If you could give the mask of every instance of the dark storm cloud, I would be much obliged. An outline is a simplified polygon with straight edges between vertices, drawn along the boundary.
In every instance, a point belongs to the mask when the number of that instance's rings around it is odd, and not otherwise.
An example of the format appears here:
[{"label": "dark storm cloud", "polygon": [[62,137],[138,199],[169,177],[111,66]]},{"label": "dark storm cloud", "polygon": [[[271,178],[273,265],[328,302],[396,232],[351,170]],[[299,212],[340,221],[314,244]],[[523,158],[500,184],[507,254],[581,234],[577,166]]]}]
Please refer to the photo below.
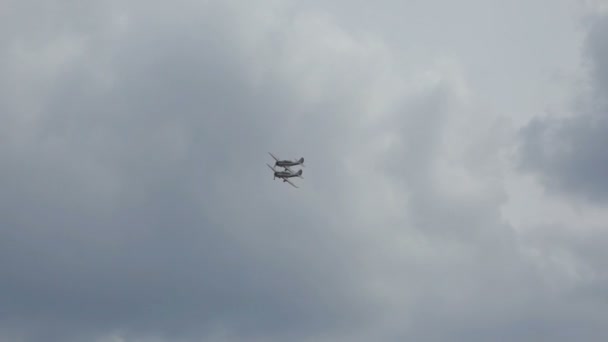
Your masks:
[{"label": "dark storm cloud", "polygon": [[605,148],[608,144],[608,18],[604,16],[596,19],[591,27],[586,40],[586,55],[591,89],[585,98],[580,100],[576,115],[566,118],[535,118],[521,132],[523,140],[521,151],[522,163],[523,168],[537,173],[548,190],[566,193],[596,201],[604,202],[608,197],[608,179],[605,174],[608,169],[608,150]]}]

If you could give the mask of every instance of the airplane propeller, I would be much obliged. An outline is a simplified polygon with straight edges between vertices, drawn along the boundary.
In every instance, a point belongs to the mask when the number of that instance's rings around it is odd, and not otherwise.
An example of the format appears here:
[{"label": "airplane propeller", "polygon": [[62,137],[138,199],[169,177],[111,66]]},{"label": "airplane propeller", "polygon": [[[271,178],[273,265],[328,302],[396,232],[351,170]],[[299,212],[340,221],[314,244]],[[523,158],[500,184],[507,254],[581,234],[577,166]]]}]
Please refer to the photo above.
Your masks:
[{"label": "airplane propeller", "polygon": [[273,172],[273,180],[277,179],[276,178],[276,170],[268,164],[266,164]]}]

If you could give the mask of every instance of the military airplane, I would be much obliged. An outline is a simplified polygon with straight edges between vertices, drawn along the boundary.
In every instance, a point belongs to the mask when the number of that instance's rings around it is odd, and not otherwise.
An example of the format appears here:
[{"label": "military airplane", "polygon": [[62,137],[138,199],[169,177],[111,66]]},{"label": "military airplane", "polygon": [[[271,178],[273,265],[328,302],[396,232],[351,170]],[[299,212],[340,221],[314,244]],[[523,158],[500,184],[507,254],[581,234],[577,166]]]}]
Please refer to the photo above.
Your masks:
[{"label": "military airplane", "polygon": [[269,153],[274,160],[275,158],[275,166],[282,167],[286,168],[290,166],[295,166],[300,165],[304,167],[306,166],[302,163],[304,163],[304,159],[303,157],[298,160],[292,160],[294,161],[288,160],[281,160],[276,157],[271,153],[269,151]]},{"label": "military airplane", "polygon": [[294,173],[289,167],[285,166],[286,170],[284,171],[277,170],[273,167],[268,164],[266,164],[274,173],[273,180],[277,178],[279,178],[293,186],[293,187],[298,188],[296,185],[291,182],[288,178],[297,177],[301,178],[303,179],[302,175],[302,171],[301,169]]}]

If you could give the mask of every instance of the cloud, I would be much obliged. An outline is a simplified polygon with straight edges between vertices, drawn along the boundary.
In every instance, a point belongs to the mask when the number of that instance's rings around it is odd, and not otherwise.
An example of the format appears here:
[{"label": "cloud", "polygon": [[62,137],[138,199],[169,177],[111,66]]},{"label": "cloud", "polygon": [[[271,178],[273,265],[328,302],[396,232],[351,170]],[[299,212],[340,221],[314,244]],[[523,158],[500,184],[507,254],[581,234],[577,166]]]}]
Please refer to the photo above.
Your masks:
[{"label": "cloud", "polygon": [[[29,341],[80,340],[117,331],[128,336],[160,335],[170,339],[212,335],[227,331],[229,335],[285,338],[313,336],[362,324],[370,315],[364,308],[372,304],[361,292],[355,263],[357,247],[340,222],[345,210],[337,214],[347,186],[331,179],[343,173],[340,156],[354,139],[352,124],[360,113],[348,102],[367,88],[365,81],[374,71],[351,72],[376,56],[366,46],[315,13],[294,17],[294,22],[268,28],[266,15],[277,16],[271,7],[259,20],[246,14],[252,9],[214,3],[202,5],[182,4],[187,7],[151,5],[141,11],[121,7],[106,11],[101,26],[82,31],[78,23],[67,21],[67,30],[47,33],[50,39],[38,43],[28,36],[2,48],[11,63],[4,66],[12,77],[4,80],[3,88],[10,89],[12,81],[26,80],[19,89],[5,95],[7,141],[2,150],[2,276],[5,280],[0,289],[7,301],[1,312],[6,330]],[[272,183],[264,164],[267,151],[286,145],[299,146],[298,155],[312,156],[319,181],[316,185],[313,167],[309,192],[296,193]],[[284,147],[277,153],[288,158],[295,150]],[[69,14],[74,8],[57,6],[53,10]],[[58,25],[59,18],[51,17],[49,30]],[[337,70],[325,69],[332,59]],[[244,17],[248,22],[235,25]]]},{"label": "cloud", "polygon": [[608,120],[605,115],[608,110],[608,76],[606,60],[608,60],[608,46],[605,38],[608,33],[608,21],[606,16],[601,16],[593,24],[586,39],[586,51],[590,82],[589,94],[579,101],[576,114],[566,118],[539,117],[531,121],[522,131],[521,164],[524,169],[537,173],[549,192],[557,192],[596,201],[604,202],[608,197],[608,184],[604,172],[608,163],[608,153],[604,147],[608,141]]},{"label": "cloud", "polygon": [[[484,117],[462,63],[456,58],[433,58],[419,65],[375,35],[349,31],[323,9],[302,9],[287,1],[182,1],[169,4],[132,1],[95,5],[46,4],[45,11],[36,11],[35,29],[18,20],[4,21],[1,70],[2,144],[0,148],[0,250],[1,338],[26,341],[305,340],[483,340],[594,339],[606,331],[597,318],[605,306],[586,304],[602,292],[599,248],[585,249],[595,233],[571,246],[561,235],[522,235],[500,212],[508,197],[501,170],[509,132],[501,120]],[[306,157],[307,165],[298,191],[273,180],[265,164],[268,150],[286,158]],[[12,7],[12,18],[23,17],[39,4],[22,1]],[[579,277],[590,266],[589,279]]]}]

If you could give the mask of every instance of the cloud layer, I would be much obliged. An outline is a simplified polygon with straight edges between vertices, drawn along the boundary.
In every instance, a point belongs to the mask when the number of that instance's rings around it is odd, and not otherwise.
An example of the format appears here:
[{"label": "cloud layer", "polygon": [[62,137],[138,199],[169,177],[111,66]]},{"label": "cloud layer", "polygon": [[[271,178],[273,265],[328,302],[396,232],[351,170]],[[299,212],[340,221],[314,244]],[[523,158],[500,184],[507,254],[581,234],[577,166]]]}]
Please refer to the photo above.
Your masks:
[{"label": "cloud layer", "polygon": [[[513,340],[599,340],[608,333],[604,327],[606,282],[604,218],[583,227],[572,227],[558,215],[552,223],[533,227],[515,225],[502,209],[513,200],[512,180],[522,176],[508,153],[519,143],[521,166],[537,175],[541,185],[568,196],[586,196],[602,207],[606,194],[601,171],[608,163],[603,150],[606,102],[606,25],[603,17],[594,22],[585,45],[590,64],[590,93],[582,111],[569,118],[536,118],[516,136],[508,118],[488,114],[468,68],[457,57],[430,55],[428,61],[410,57],[377,32],[350,29],[328,9],[282,1],[181,1],[170,4],[132,1],[77,5],[24,1],[11,3],[2,23],[1,63],[0,230],[0,338],[21,341],[80,341],[383,340],[468,341]],[[269,151],[286,158],[307,158],[299,190],[274,181],[266,166]]]}]

